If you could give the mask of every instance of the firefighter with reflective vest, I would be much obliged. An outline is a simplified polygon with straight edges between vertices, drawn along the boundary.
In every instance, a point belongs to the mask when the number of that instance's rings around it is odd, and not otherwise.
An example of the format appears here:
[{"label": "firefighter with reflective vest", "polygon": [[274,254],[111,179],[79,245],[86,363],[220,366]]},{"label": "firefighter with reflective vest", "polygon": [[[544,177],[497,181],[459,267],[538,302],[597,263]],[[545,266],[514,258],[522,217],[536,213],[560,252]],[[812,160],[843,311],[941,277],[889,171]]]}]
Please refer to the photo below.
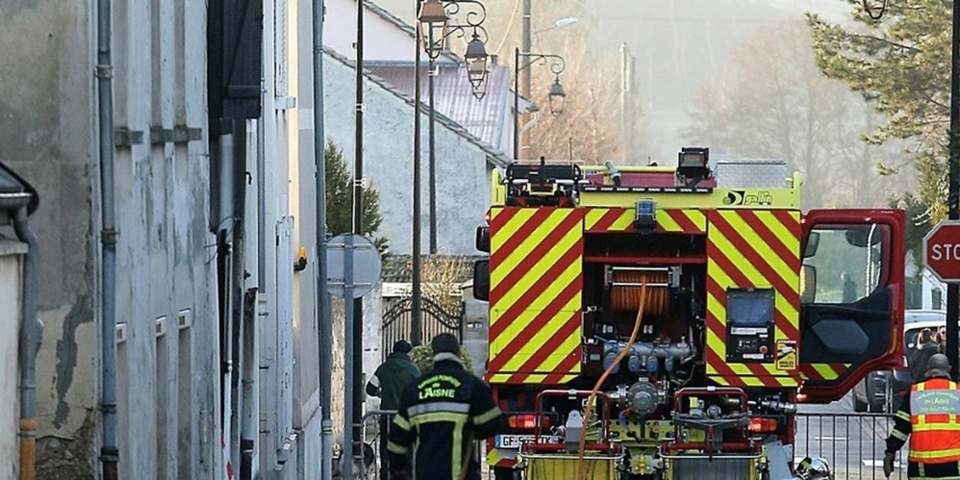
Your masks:
[{"label": "firefighter with reflective vest", "polygon": [[894,455],[910,437],[908,475],[909,479],[960,479],[960,398],[960,390],[955,382],[949,381],[949,359],[944,354],[935,354],[930,358],[924,381],[914,384],[896,415],[894,428],[886,441],[887,445],[884,460],[884,472],[888,479],[894,468]]},{"label": "firefighter with reflective vest", "polygon": [[[505,418],[493,399],[491,389],[479,378],[465,368],[460,358],[460,346],[457,338],[449,334],[439,334],[431,343],[434,354],[434,368],[407,386],[402,393],[398,410],[390,433],[388,445],[391,479],[439,480],[481,480],[480,471],[476,453],[473,448],[474,440],[488,438],[499,432],[505,424]],[[410,465],[409,454],[412,448],[413,466]]]}]

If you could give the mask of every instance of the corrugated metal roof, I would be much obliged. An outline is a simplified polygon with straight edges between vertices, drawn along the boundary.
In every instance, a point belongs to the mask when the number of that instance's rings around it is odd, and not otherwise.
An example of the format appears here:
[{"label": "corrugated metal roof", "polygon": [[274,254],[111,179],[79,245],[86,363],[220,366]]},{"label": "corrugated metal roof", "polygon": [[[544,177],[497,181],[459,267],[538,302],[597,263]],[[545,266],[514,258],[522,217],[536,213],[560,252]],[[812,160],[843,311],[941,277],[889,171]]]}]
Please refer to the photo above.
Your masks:
[{"label": "corrugated metal roof", "polygon": [[[438,66],[435,81],[435,103],[436,111],[456,122],[476,137],[504,152],[510,150],[502,142],[504,129],[513,127],[505,123],[512,108],[509,91],[510,71],[506,66],[498,65],[491,66],[487,79],[486,94],[479,102],[475,97],[464,66]],[[367,69],[409,95],[413,97],[415,79],[413,74],[414,66],[410,64],[394,64],[366,65]],[[420,72],[421,78],[422,100],[426,106],[428,100],[428,81],[427,67],[423,66]]]}]

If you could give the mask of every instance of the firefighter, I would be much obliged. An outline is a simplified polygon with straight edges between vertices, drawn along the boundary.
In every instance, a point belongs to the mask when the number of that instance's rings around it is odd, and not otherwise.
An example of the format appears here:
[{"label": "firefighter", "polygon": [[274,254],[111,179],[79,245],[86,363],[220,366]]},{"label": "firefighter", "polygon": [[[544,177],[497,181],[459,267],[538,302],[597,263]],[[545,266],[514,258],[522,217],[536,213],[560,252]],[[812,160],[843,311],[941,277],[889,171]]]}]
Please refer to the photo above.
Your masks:
[{"label": "firefighter", "polygon": [[[440,480],[480,480],[480,469],[473,449],[474,439],[483,439],[491,437],[502,429],[505,419],[493,399],[491,390],[482,380],[466,370],[460,358],[460,346],[457,338],[449,334],[439,334],[431,342],[434,354],[434,368],[404,389],[400,401],[400,406],[391,429],[388,446],[390,454],[390,472],[393,479]],[[411,466],[408,456],[412,449],[413,462]]]},{"label": "firefighter", "polygon": [[935,353],[930,359],[925,379],[913,386],[896,415],[894,428],[887,442],[883,466],[885,475],[888,479],[894,468],[894,456],[910,436],[909,461],[907,473],[909,479],[960,479],[960,422],[957,417],[960,407],[960,389],[949,378],[950,365],[947,356]]},{"label": "firefighter", "polygon": [[[400,402],[400,396],[404,388],[419,376],[421,372],[411,359],[412,345],[407,341],[402,339],[395,342],[392,352],[384,363],[379,366],[367,384],[365,390],[368,395],[381,397],[380,410],[396,411]],[[381,439],[380,444],[380,479],[388,480],[388,454],[386,448],[391,417],[387,415],[381,415],[380,420]]]}]

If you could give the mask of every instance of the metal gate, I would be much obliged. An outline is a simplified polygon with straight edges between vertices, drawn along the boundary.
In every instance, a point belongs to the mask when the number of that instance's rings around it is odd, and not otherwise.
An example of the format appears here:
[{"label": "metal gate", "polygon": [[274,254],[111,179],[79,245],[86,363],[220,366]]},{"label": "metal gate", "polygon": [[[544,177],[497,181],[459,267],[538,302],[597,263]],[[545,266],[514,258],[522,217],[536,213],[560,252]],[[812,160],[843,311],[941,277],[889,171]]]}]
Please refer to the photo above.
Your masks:
[{"label": "metal gate", "polygon": [[[817,456],[825,459],[832,465],[836,479],[861,480],[885,480],[882,467],[886,440],[893,426],[893,414],[813,412],[799,412],[797,416],[797,441],[795,445],[795,463],[805,456]],[[906,479],[907,445],[896,456],[894,472],[890,479]]]},{"label": "metal gate", "polygon": [[[429,298],[423,297],[421,301],[421,330],[423,343],[427,343],[435,336],[441,333],[450,333],[462,340],[462,331],[464,311],[464,306],[461,301],[455,310],[450,311]],[[411,339],[412,313],[413,301],[411,297],[404,297],[389,304],[383,314],[382,335],[382,354],[384,358],[390,353],[394,342],[401,339]]]}]

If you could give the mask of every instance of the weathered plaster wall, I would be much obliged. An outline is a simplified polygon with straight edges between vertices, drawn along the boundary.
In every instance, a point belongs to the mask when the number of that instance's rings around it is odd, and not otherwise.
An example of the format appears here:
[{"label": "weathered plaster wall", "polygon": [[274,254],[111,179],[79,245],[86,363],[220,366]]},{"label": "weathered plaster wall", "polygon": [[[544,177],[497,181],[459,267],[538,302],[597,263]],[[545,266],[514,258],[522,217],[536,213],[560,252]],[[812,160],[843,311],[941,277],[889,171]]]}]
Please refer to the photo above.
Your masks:
[{"label": "weathered plaster wall", "polygon": [[[205,51],[205,7],[204,3],[134,1],[113,3],[116,127],[143,132],[143,141],[116,149],[117,216],[119,231],[117,320],[125,325],[125,340],[119,344],[121,477],[134,478],[144,471],[158,471],[162,478],[210,478],[216,468],[218,452],[216,357],[215,284],[207,224],[209,176],[206,144]],[[37,365],[39,438],[38,479],[93,479],[100,436],[98,402],[99,367],[97,360],[99,323],[99,183],[96,140],[95,49],[95,1],[63,2],[52,0],[17,0],[0,4],[0,113],[0,156],[38,189],[42,205],[31,220],[41,238],[40,315],[46,327]],[[179,126],[203,129],[202,139],[189,142],[151,142],[151,132]],[[181,313],[194,321],[182,330],[177,323]]]},{"label": "weathered plaster wall", "polygon": [[[412,61],[415,40],[412,35],[402,30],[392,23],[367,8],[364,12],[364,32],[372,32],[364,37],[365,58],[372,60],[391,61]],[[356,41],[357,23],[357,4],[355,0],[326,0],[326,19],[324,33],[324,46],[330,48],[351,59],[355,59],[356,51],[353,46]]]},{"label": "weathered plaster wall", "polygon": [[6,239],[0,234],[0,306],[0,331],[5,332],[0,338],[0,479],[14,479],[18,474],[19,453],[17,437],[19,415],[18,388],[18,337],[21,307],[21,274],[22,256],[27,250],[26,245]]},{"label": "weathered plaster wall", "polygon": [[21,0],[0,3],[0,65],[4,65],[0,81],[0,157],[38,189],[42,205],[30,221],[41,240],[39,315],[45,324],[45,337],[37,359],[37,403],[40,426],[38,478],[90,478],[92,474],[92,415],[96,404],[94,302],[95,271],[92,220],[93,131],[93,32],[89,8],[93,2],[60,2],[53,0]]},{"label": "weathered plaster wall", "polygon": [[[195,2],[157,2],[140,0],[114,3],[115,96],[117,128],[144,132],[144,141],[116,149],[118,244],[117,321],[125,325],[125,340],[118,345],[120,466],[122,478],[134,478],[146,471],[157,472],[158,478],[209,478],[222,471],[219,438],[219,363],[214,250],[215,239],[208,231],[210,177],[206,125],[206,61],[204,45],[206,40],[205,5]],[[154,132],[186,127],[202,132],[198,140],[174,142],[154,137]]]},{"label": "weathered plaster wall", "polygon": [[[365,78],[364,174],[380,192],[380,211],[384,218],[379,234],[388,238],[391,251],[400,254],[412,253],[413,107],[407,101],[370,80]],[[476,226],[480,224],[489,205],[490,195],[487,173],[489,169],[486,152],[442,123],[436,125],[437,218],[438,244],[447,254],[475,254],[474,241]],[[328,55],[325,65],[325,114],[327,134],[343,151],[349,165],[353,165],[355,139],[354,126],[354,95],[355,69]],[[422,121],[421,207],[422,251],[429,252],[428,117],[424,115]]]}]

